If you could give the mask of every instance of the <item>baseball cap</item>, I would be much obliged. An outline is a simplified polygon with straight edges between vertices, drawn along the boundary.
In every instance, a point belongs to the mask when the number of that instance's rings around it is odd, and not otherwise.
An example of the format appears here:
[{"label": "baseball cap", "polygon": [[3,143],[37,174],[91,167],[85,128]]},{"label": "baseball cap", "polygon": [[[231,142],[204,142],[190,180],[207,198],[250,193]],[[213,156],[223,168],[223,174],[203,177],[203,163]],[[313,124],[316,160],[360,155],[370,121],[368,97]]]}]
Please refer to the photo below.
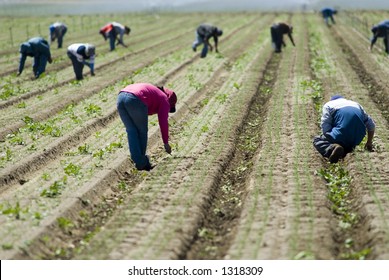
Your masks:
[{"label": "baseball cap", "polygon": [[163,90],[167,95],[169,101],[170,107],[170,113],[172,113],[176,112],[176,107],[177,97],[174,91],[171,90],[167,88],[163,88]]}]

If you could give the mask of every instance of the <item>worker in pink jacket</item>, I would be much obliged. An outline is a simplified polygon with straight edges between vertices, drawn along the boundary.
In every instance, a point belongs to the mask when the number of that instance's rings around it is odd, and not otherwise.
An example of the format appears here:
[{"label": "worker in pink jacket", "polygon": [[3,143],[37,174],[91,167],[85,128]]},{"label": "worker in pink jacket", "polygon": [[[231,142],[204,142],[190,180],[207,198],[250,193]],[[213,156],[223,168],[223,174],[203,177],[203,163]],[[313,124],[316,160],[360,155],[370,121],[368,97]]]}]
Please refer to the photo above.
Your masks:
[{"label": "worker in pink jacket", "polygon": [[170,154],[171,150],[169,143],[169,136],[168,113],[174,113],[176,109],[177,96],[173,91],[167,88],[157,86],[147,83],[139,83],[129,85],[120,91],[117,102],[117,108],[121,119],[125,125],[128,138],[128,141],[131,158],[134,162],[137,169],[149,171],[153,168],[146,153],[147,146],[148,120],[148,115],[158,114],[158,119],[165,151]]}]

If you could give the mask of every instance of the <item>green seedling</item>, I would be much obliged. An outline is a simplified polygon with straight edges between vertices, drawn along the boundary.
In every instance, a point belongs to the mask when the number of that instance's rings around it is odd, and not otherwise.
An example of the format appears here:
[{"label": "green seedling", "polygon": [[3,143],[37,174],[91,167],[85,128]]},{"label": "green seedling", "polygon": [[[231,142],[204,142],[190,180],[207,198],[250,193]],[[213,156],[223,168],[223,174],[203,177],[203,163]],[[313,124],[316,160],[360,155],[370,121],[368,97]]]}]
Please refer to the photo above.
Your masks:
[{"label": "green seedling", "polygon": [[241,85],[237,84],[239,83],[234,82],[233,87],[238,90],[240,89]]},{"label": "green seedling", "polygon": [[228,95],[226,94],[220,94],[216,97],[216,101],[217,100],[222,104],[224,104],[228,98]]},{"label": "green seedling", "polygon": [[74,225],[71,220],[68,219],[63,217],[59,217],[58,219],[57,217],[57,223],[59,227],[63,230],[66,230],[71,228],[75,226]]},{"label": "green seedling", "polygon": [[72,163],[70,163],[64,167],[64,171],[66,175],[77,177],[75,176],[81,175],[81,167]]},{"label": "green seedling", "polygon": [[49,173],[43,173],[42,175],[42,179],[46,181],[49,181],[51,177]]},{"label": "green seedling", "polygon": [[56,197],[60,195],[63,188],[66,186],[67,182],[67,176],[64,176],[62,180],[56,181],[47,189],[46,189],[41,192],[41,196],[52,198]]},{"label": "green seedling", "polygon": [[2,245],[2,249],[5,250],[12,250],[13,248],[13,244],[7,243],[3,244]]},{"label": "green seedling", "polygon": [[26,103],[24,102],[20,102],[22,103],[19,103],[15,106],[20,109],[25,108],[26,108]]},{"label": "green seedling", "polygon": [[24,145],[26,144],[24,140],[21,135],[17,134],[10,134],[5,137],[8,139],[9,139],[9,143],[11,144],[18,145]]},{"label": "green seedling", "polygon": [[86,106],[84,106],[84,108],[88,116],[95,116],[100,115],[102,114],[102,110],[100,106],[99,106],[91,103]]},{"label": "green seedling", "polygon": [[29,211],[28,207],[24,209],[21,208],[19,202],[16,202],[16,205],[14,206],[9,205],[7,209],[2,210],[2,214],[6,215],[10,215],[15,217],[15,219],[20,219],[22,213],[27,213]]}]

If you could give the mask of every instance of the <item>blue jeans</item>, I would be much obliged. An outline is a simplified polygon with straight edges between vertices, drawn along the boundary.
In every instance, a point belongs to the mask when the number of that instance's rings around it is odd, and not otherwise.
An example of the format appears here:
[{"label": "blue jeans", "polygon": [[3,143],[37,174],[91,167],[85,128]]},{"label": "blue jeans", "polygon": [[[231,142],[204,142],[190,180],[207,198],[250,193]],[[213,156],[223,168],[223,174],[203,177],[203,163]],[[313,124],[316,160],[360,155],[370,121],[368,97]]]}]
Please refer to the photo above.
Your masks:
[{"label": "blue jeans", "polygon": [[192,45],[192,48],[195,50],[199,45],[203,44],[203,48],[201,52],[201,58],[202,58],[206,57],[208,50],[208,45],[205,41],[203,37],[201,36],[196,32],[196,38]]},{"label": "blue jeans", "polygon": [[150,164],[148,157],[146,156],[146,152],[148,136],[148,108],[139,98],[134,95],[130,93],[124,92],[120,92],[118,96],[117,103],[117,107],[120,117],[126,128],[128,139],[129,148],[131,156],[131,158],[134,162],[137,169],[141,169]]}]

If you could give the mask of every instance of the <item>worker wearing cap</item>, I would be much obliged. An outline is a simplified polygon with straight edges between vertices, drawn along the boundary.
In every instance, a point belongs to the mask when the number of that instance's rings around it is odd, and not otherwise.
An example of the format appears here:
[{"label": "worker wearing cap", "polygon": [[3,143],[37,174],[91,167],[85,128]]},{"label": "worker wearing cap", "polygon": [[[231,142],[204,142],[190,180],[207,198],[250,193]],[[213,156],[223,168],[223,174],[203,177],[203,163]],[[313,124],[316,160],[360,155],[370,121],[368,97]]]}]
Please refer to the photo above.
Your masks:
[{"label": "worker wearing cap", "polygon": [[150,171],[153,167],[150,162],[149,158],[146,154],[148,135],[148,115],[157,114],[160,129],[165,150],[169,155],[171,152],[171,148],[169,144],[169,134],[168,113],[174,113],[176,110],[177,95],[171,90],[164,87],[160,87],[147,83],[131,84],[121,90],[118,96],[117,103],[117,108],[121,119],[125,126],[127,134],[130,153],[135,166],[139,170],[143,170]]},{"label": "worker wearing cap", "polygon": [[23,71],[25,63],[27,56],[30,56],[34,58],[33,67],[33,71],[35,78],[39,78],[40,75],[45,72],[47,62],[52,63],[51,53],[49,45],[47,41],[40,37],[30,38],[27,42],[21,44],[20,49],[20,59],[19,66],[17,74],[19,76]]},{"label": "worker wearing cap", "polygon": [[321,11],[321,13],[327,26],[330,26],[330,24],[329,20],[331,20],[332,24],[335,24],[335,20],[333,15],[336,14],[337,14],[337,10],[333,9],[334,8],[330,8],[326,7],[328,8],[323,8]]},{"label": "worker wearing cap", "polygon": [[63,40],[63,38],[67,31],[67,27],[64,23],[58,22],[56,22],[49,26],[50,35],[50,39],[52,43],[53,42],[57,39],[58,44],[58,48],[62,48]]},{"label": "worker wearing cap", "polygon": [[124,43],[123,38],[124,34],[130,35],[131,29],[127,26],[125,26],[117,22],[111,22],[102,27],[99,32],[103,37],[106,41],[109,37],[110,45],[110,49],[112,52],[115,48],[115,41],[117,40],[116,46],[117,45],[121,45],[125,47],[127,47],[128,46]]},{"label": "worker wearing cap", "polygon": [[83,78],[83,69],[84,65],[86,65],[90,68],[91,74],[93,77],[94,75],[94,70],[95,50],[95,46],[91,44],[77,43],[73,44],[68,47],[67,56],[71,59],[76,77],[77,80],[82,80]]},{"label": "worker wearing cap", "polygon": [[209,41],[210,38],[213,37],[215,45],[215,52],[218,52],[218,37],[222,36],[223,32],[222,30],[217,27],[210,24],[208,24],[204,23],[199,26],[196,31],[196,36],[195,40],[192,45],[193,52],[197,50],[197,46],[203,44],[203,48],[201,52],[201,58],[205,58],[207,54],[208,50],[208,47],[212,52],[213,48]]},{"label": "worker wearing cap", "polygon": [[313,145],[322,156],[328,158],[331,163],[336,163],[348,153],[353,151],[355,147],[361,143],[367,132],[367,140],[364,148],[369,151],[373,151],[373,139],[375,131],[375,124],[373,120],[365,111],[360,104],[354,101],[346,99],[340,95],[335,95],[331,97],[330,101],[324,104],[321,119],[322,135],[314,137]]},{"label": "worker wearing cap", "polygon": [[374,26],[373,27],[371,30],[373,34],[373,37],[371,38],[370,51],[372,51],[373,47],[376,42],[378,38],[383,38],[383,41],[386,53],[389,54],[389,20],[385,20]]}]

